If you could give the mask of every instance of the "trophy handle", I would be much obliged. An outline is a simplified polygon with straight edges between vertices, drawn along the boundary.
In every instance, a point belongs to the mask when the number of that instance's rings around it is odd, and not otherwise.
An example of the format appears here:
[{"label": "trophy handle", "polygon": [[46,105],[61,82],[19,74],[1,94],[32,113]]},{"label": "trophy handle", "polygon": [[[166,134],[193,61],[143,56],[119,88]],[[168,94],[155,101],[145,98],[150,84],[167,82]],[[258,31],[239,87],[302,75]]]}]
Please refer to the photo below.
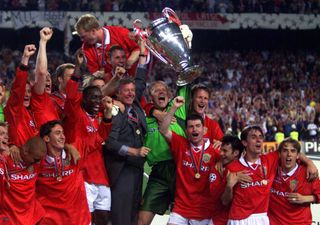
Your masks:
[{"label": "trophy handle", "polygon": [[148,35],[147,34],[143,29],[143,25],[141,20],[140,19],[136,19],[133,23],[133,29],[135,33],[135,37],[136,39],[140,38],[145,41],[146,40]]},{"label": "trophy handle", "polygon": [[145,44],[149,51],[151,52],[157,57],[164,63],[168,64],[168,61],[160,54],[153,48],[151,44],[149,44],[150,41],[148,39],[148,32],[147,32],[143,30],[142,21],[138,19],[136,19],[133,23],[133,27],[135,32],[135,36],[137,39],[140,38],[145,41]]},{"label": "trophy handle", "polygon": [[181,25],[181,21],[180,20],[176,14],[171,8],[165,7],[162,11],[163,16],[165,16],[168,20],[173,22],[177,24],[179,26]]},{"label": "trophy handle", "polygon": [[150,52],[151,52],[159,59],[160,59],[163,63],[168,64],[170,63],[160,54],[148,44],[148,41],[146,41],[146,46]]}]

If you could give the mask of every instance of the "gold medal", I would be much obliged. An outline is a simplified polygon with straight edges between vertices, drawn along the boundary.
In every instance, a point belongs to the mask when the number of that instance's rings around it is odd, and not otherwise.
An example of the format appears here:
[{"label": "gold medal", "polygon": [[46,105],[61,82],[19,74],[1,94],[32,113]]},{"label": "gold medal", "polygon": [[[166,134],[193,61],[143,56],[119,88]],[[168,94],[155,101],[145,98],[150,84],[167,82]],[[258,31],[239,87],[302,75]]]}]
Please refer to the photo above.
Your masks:
[{"label": "gold medal", "polygon": [[211,155],[207,153],[203,155],[202,160],[206,163],[208,163],[210,161]]},{"label": "gold medal", "polygon": [[60,181],[58,182],[62,181],[62,177],[61,176],[57,176],[56,180],[57,178],[57,181]]},{"label": "gold medal", "polygon": [[196,179],[200,179],[201,176],[200,173],[195,173],[195,177]]},{"label": "gold medal", "polygon": [[269,182],[265,179],[263,179],[262,182],[262,184],[266,186],[268,183]]},{"label": "gold medal", "polygon": [[141,132],[138,128],[136,131],[137,136],[138,135],[142,134],[141,133]]}]

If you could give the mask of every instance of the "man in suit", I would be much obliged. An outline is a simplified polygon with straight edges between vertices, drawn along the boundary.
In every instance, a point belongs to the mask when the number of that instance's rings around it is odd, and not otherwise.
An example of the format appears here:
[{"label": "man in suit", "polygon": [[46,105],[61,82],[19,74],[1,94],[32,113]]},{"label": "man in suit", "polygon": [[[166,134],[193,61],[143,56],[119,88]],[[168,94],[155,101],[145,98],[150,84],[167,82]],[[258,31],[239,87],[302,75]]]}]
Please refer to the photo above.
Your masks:
[{"label": "man in suit", "polygon": [[[146,130],[146,121],[144,112],[139,102],[140,99],[146,86],[145,82],[146,70],[146,55],[140,55],[138,68],[136,74],[135,80],[127,79],[121,79],[116,95],[118,100],[122,102],[125,106],[125,112],[119,111],[117,115],[112,118],[112,128],[104,148],[106,165],[111,183],[111,218],[112,224],[123,225],[133,225],[137,224],[139,205],[141,200],[142,190],[143,166],[145,161],[145,157],[150,150],[143,146],[143,141]],[[144,44],[140,43],[140,51],[144,53]]]}]

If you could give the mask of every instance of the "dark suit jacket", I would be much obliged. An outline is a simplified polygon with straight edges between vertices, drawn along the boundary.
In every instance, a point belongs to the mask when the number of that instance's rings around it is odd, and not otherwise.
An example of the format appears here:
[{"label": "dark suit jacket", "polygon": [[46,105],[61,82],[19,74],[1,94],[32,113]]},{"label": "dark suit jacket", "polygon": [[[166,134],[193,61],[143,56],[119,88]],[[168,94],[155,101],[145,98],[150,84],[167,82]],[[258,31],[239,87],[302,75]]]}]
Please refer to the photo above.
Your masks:
[{"label": "dark suit jacket", "polygon": [[[139,119],[139,126],[135,123],[128,119],[128,106],[124,113],[119,112],[117,115],[112,118],[112,128],[108,138],[104,147],[105,161],[106,166],[110,180],[110,184],[113,185],[115,184],[120,173],[122,169],[125,164],[129,164],[135,166],[139,168],[143,168],[145,158],[140,157],[128,156],[121,156],[119,153],[120,148],[124,145],[131,147],[138,148],[143,146],[143,140],[147,129],[145,114],[139,102],[142,95],[145,89],[146,85],[145,81],[146,73],[146,69],[138,67],[135,80],[136,90],[136,97],[132,106],[136,112]],[[137,134],[136,129],[139,129],[141,133]]]}]

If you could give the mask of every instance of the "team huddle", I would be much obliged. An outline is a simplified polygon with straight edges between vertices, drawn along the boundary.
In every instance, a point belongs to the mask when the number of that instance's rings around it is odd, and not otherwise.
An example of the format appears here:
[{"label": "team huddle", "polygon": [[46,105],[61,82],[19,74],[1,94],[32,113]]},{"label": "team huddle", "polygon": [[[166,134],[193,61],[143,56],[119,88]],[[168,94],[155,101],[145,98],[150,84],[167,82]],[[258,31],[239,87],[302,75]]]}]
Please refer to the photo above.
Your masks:
[{"label": "team huddle", "polygon": [[[84,46],[76,52],[74,62],[61,64],[52,76],[48,72],[47,44],[53,36],[52,29],[45,27],[41,29],[38,50],[34,44],[26,44],[4,111],[6,123],[0,123],[0,224],[21,225],[108,225],[149,225],[156,214],[162,215],[170,209],[168,225],[270,225],[282,225],[286,224],[309,225],[313,222],[309,204],[319,202],[320,184],[316,167],[301,151],[300,142],[289,138],[283,141],[277,151],[262,155],[264,134],[259,126],[249,125],[242,130],[240,136],[224,135],[218,123],[206,114],[211,89],[199,84],[190,84],[178,88],[176,97],[171,96],[170,89],[164,81],[155,81],[147,86],[146,81],[148,72],[153,69],[152,58],[141,39],[136,40],[127,29],[115,26],[101,27],[94,16],[85,13],[74,26]],[[152,168],[146,188],[142,195],[142,186],[145,161]],[[30,58],[37,55],[34,71],[29,66]]]}]

